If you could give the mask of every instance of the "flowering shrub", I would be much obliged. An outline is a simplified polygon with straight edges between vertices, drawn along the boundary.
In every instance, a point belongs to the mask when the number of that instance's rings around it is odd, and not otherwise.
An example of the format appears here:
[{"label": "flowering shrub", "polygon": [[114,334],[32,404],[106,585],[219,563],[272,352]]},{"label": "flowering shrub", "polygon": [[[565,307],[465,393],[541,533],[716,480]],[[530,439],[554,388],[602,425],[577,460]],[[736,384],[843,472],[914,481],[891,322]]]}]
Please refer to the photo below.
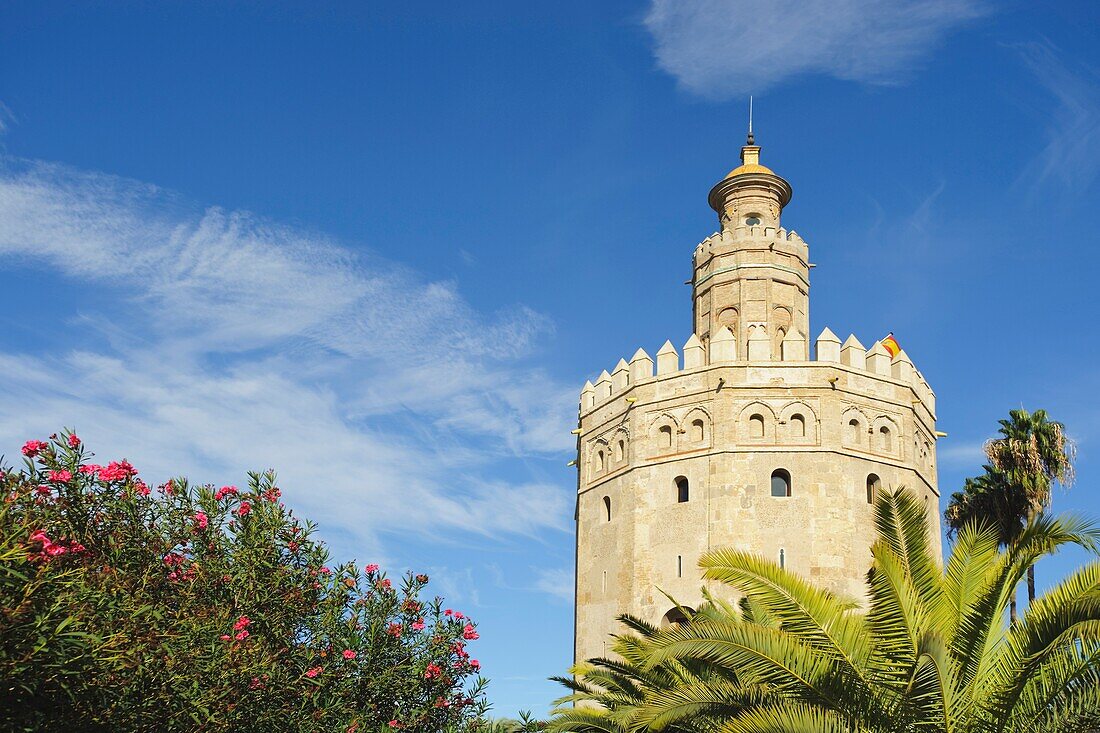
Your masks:
[{"label": "flowering shrub", "polygon": [[395,584],[376,564],[331,566],[325,546],[313,538],[314,525],[300,522],[281,502],[273,473],[251,474],[248,488],[195,486],[178,479],[152,489],[126,460],[96,466],[77,435],[68,432],[23,445],[23,470],[0,470],[0,730],[316,731],[457,731],[478,728],[485,710],[484,681],[466,646],[478,637],[475,625],[459,613],[420,598],[428,576],[409,574]]}]

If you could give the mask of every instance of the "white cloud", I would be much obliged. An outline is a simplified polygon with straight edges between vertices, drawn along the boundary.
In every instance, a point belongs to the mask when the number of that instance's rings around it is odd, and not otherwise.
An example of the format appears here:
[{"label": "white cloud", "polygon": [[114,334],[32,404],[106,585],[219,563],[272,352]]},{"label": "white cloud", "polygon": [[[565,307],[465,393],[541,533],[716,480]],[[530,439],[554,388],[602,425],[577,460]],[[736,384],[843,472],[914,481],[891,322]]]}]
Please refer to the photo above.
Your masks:
[{"label": "white cloud", "polygon": [[1064,63],[1057,50],[1048,44],[1034,42],[1015,46],[1025,65],[1054,102],[1035,111],[1045,125],[1046,144],[1041,152],[1022,172],[1019,182],[1032,186],[1053,179],[1064,185],[1085,187],[1092,183],[1100,172],[1100,74],[1093,68],[1084,67],[1072,68]]},{"label": "white cloud", "polygon": [[975,474],[981,473],[982,467],[987,460],[984,451],[984,441],[976,442],[962,442],[954,443],[941,441],[937,446],[936,452],[940,466],[958,469],[966,468]]},{"label": "white cloud", "polygon": [[558,568],[560,569],[542,569],[538,571],[538,576],[534,587],[540,591],[551,595],[559,599],[573,603],[575,589],[574,574],[570,569]]},{"label": "white cloud", "polygon": [[952,29],[985,13],[982,0],[742,0],[654,0],[644,21],[655,39],[658,64],[690,91],[707,97],[720,98],[758,93],[791,77],[804,74],[821,74],[847,80],[879,84],[896,82]]},{"label": "white cloud", "polygon": [[33,349],[0,354],[0,444],[11,453],[22,440],[73,425],[107,458],[126,454],[152,479],[184,471],[200,481],[243,480],[244,469],[275,467],[294,504],[342,540],[337,548],[362,557],[385,554],[380,538],[386,532],[509,534],[529,535],[568,527],[570,488],[536,479],[501,482],[502,464],[569,450],[574,391],[523,360],[552,327],[545,318],[522,307],[501,318],[474,312],[451,282],[430,282],[392,263],[357,254],[318,233],[280,225],[240,212],[197,210],[154,186],[58,166],[8,160],[0,164],[0,260],[61,275],[57,288],[80,287],[95,293],[96,309],[75,314],[72,322],[35,324],[53,332],[42,342],[72,344],[48,353]]}]

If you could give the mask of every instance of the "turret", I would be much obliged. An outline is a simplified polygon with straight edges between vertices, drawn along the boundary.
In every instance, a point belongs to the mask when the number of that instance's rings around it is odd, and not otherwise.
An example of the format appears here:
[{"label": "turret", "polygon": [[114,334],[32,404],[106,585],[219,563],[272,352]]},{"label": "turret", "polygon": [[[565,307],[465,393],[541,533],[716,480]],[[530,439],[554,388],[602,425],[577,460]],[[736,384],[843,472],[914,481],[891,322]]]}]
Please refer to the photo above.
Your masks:
[{"label": "turret", "polygon": [[747,144],[741,148],[741,163],[709,191],[709,204],[719,215],[721,231],[695,249],[693,278],[694,330],[705,347],[720,329],[728,327],[735,337],[738,354],[767,354],[766,359],[786,359],[782,345],[788,336],[793,336],[787,352],[800,354],[798,344],[809,340],[809,277],[808,246],[798,235],[780,227],[781,213],[793,195],[788,182],[760,163],[760,146],[756,145],[750,126]]}]

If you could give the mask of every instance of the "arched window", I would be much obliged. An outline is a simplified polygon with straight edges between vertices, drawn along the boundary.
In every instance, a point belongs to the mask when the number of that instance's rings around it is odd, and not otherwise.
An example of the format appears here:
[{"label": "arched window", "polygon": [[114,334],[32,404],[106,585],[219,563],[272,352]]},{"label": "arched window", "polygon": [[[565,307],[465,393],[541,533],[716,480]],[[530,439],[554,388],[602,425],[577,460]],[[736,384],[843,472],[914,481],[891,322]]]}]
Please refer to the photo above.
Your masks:
[{"label": "arched window", "polygon": [[793,438],[804,438],[806,434],[806,427],[805,418],[800,414],[794,414],[789,421],[790,427],[790,433]]},{"label": "arched window", "polygon": [[750,418],[749,422],[750,426],[750,438],[764,438],[764,417],[760,414],[753,414]]},{"label": "arched window", "polygon": [[695,419],[691,424],[691,438],[693,442],[700,443],[704,441],[705,435],[705,430],[704,421],[701,419]]},{"label": "arched window", "polygon": [[601,448],[597,453],[596,460],[596,471],[601,472],[605,469],[605,456],[604,452]]},{"label": "arched window", "polygon": [[771,495],[774,497],[791,497],[791,477],[789,472],[783,469],[776,469],[771,476]]},{"label": "arched window", "polygon": [[675,484],[677,491],[677,501],[680,503],[684,503],[689,501],[689,482],[687,478],[683,476],[680,476],[675,479]]},{"label": "arched window", "polygon": [[615,461],[620,462],[624,459],[625,453],[625,441],[621,439],[617,441],[615,452]]},{"label": "arched window", "polygon": [[672,447],[672,426],[666,425],[659,428],[659,444],[661,448],[667,449]]},{"label": "arched window", "polygon": [[881,488],[881,482],[879,477],[875,474],[868,474],[866,481],[866,499],[868,504],[874,504],[877,498]]},{"label": "arched window", "polygon": [[883,451],[888,452],[892,450],[892,438],[890,428],[884,425],[879,428],[880,448]]},{"label": "arched window", "polygon": [[852,418],[848,424],[847,436],[849,444],[854,445],[859,445],[863,442],[861,441],[862,433],[860,423],[858,419]]},{"label": "arched window", "polygon": [[603,496],[603,502],[606,515],[606,521],[610,523],[612,516],[612,504],[611,500],[609,496]]},{"label": "arched window", "polygon": [[690,622],[689,614],[694,613],[694,610],[686,607],[682,609],[679,607],[674,607],[664,614],[661,625],[666,628],[673,625],[683,625]]},{"label": "arched window", "polygon": [[786,559],[785,554],[785,549],[780,547],[779,554],[779,565],[781,569],[786,567],[785,566]]}]

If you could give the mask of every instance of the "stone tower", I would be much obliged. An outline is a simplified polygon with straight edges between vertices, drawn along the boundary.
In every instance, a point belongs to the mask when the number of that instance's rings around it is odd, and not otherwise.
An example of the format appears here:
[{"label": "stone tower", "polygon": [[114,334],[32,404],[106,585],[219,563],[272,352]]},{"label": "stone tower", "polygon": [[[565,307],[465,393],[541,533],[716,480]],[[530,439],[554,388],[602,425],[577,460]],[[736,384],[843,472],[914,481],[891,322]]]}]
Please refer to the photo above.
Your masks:
[{"label": "stone tower", "polygon": [[809,263],[807,242],[781,225],[782,212],[793,196],[789,183],[760,163],[760,150],[750,134],[739,165],[711,190],[708,201],[718,214],[721,229],[696,246],[693,257],[693,332],[680,352],[667,340],[654,359],[641,349],[584,386],[579,400],[575,650],[577,660],[605,654],[619,614],[627,611],[657,624],[678,621],[676,610],[661,591],[692,607],[701,600],[700,555],[713,548],[729,546],[757,552],[843,595],[861,598],[874,534],[872,501],[877,490],[904,485],[922,496],[938,529],[934,394],[903,350],[892,356],[881,342],[867,349],[852,335],[843,343],[826,327],[817,337],[812,360],[809,353]]}]

